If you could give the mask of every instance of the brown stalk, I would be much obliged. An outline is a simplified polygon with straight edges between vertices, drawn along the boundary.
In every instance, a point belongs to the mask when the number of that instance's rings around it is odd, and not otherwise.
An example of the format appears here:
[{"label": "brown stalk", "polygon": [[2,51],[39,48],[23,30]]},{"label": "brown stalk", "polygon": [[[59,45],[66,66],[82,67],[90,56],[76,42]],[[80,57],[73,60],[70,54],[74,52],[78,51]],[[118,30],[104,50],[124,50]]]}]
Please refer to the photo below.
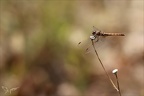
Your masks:
[{"label": "brown stalk", "polygon": [[99,56],[94,45],[94,43],[92,39],[91,42],[92,40],[92,45],[94,49],[96,56],[97,56],[100,63],[106,74],[111,83],[116,90],[119,91],[117,87],[116,87],[114,83],[107,72]]},{"label": "brown stalk", "polygon": [[121,92],[119,82],[118,77],[116,72],[115,74],[117,82],[118,89],[119,91],[119,95],[121,96]]}]

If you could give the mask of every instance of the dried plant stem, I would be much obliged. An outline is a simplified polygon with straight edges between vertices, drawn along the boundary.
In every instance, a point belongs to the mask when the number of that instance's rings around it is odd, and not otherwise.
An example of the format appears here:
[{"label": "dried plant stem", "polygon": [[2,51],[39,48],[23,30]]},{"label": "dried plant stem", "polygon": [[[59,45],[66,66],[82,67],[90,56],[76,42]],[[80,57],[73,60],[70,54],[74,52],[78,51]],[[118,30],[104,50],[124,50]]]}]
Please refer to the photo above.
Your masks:
[{"label": "dried plant stem", "polygon": [[99,56],[94,45],[94,43],[92,39],[91,42],[92,40],[92,45],[94,49],[96,56],[97,56],[100,63],[106,74],[114,88],[118,91],[119,91],[117,87],[116,87],[114,83],[107,72],[100,58],[99,57]]},{"label": "dried plant stem", "polygon": [[118,89],[119,91],[119,95],[122,96],[121,94],[120,85],[119,87],[119,82],[117,74],[115,74],[117,82]]}]

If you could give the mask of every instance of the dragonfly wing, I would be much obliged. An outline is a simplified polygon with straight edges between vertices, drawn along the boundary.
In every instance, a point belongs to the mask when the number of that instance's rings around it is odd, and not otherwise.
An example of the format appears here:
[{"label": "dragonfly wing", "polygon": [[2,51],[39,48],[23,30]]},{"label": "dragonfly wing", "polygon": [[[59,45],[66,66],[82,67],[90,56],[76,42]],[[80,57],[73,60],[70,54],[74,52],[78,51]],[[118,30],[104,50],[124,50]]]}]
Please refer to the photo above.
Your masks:
[{"label": "dragonfly wing", "polygon": [[[83,52],[81,53],[86,55],[90,53],[94,52],[94,51],[91,40],[89,38],[85,41],[82,41],[78,42],[78,48]],[[94,45],[96,49],[99,49],[103,44],[104,46],[104,44],[103,40],[100,39],[102,39],[100,36],[99,40],[95,39],[94,41]]]},{"label": "dragonfly wing", "polygon": [[98,41],[95,40],[94,43],[94,45],[96,49],[100,50],[107,46],[108,45],[108,41],[109,41],[107,37],[105,36],[99,36]]},{"label": "dragonfly wing", "polygon": [[86,54],[90,53],[90,52],[92,49],[92,43],[89,37],[88,39],[87,39],[84,41],[82,41],[78,42],[78,47],[82,52],[82,54]]},{"label": "dragonfly wing", "polygon": [[93,27],[93,31],[101,31],[99,29],[94,26]]}]

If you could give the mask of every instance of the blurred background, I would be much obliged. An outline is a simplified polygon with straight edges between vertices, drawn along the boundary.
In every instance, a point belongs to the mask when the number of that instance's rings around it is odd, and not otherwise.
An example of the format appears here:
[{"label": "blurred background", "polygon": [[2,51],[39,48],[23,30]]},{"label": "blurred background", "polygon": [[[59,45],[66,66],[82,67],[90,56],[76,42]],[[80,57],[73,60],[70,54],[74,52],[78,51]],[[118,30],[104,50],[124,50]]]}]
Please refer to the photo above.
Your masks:
[{"label": "blurred background", "polygon": [[72,0],[5,0],[0,0],[0,96],[119,96],[119,95],[110,83],[93,50],[89,54],[85,54],[82,47],[78,47],[77,44],[86,40],[90,36],[94,26],[105,32],[124,33],[125,37],[108,37],[112,39],[102,41],[101,46],[97,50],[102,61],[107,71],[115,84],[116,82],[115,76],[112,74],[112,70],[116,68],[119,70],[118,74],[122,96],[144,96],[144,33],[144,0]]}]

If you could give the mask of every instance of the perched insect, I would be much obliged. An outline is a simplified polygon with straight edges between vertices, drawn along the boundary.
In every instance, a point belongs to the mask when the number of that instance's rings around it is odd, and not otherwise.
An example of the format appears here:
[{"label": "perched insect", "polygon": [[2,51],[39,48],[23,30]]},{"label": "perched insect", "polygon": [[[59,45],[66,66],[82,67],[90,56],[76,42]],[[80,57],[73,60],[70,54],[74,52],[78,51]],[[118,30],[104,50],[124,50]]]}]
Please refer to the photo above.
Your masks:
[{"label": "perched insect", "polygon": [[[97,28],[93,26],[94,31],[93,29],[92,34],[89,38],[91,41],[92,39],[94,43],[97,43],[99,41],[100,37],[114,36],[126,36],[122,33],[110,33],[102,32],[101,30],[95,29]],[[86,54],[89,50],[89,46],[86,47],[88,48],[85,48]],[[82,43],[83,42],[79,42],[78,45],[81,45]]]}]

